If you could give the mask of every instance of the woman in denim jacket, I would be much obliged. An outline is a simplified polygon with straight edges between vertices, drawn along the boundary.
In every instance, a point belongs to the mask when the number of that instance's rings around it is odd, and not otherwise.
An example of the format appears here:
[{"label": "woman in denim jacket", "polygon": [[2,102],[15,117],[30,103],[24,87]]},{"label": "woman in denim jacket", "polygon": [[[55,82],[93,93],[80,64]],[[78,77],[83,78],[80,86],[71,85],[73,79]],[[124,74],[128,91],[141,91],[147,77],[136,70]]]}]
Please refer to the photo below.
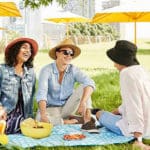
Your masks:
[{"label": "woman in denim jacket", "polygon": [[9,43],[5,50],[5,64],[1,64],[0,67],[0,120],[6,120],[7,124],[5,133],[6,132],[7,134],[11,134],[20,132],[20,122],[24,119],[32,116],[33,98],[35,90],[35,80],[36,82],[35,74],[33,68],[33,60],[38,50],[38,45],[36,41],[32,39],[28,38],[19,38]]}]

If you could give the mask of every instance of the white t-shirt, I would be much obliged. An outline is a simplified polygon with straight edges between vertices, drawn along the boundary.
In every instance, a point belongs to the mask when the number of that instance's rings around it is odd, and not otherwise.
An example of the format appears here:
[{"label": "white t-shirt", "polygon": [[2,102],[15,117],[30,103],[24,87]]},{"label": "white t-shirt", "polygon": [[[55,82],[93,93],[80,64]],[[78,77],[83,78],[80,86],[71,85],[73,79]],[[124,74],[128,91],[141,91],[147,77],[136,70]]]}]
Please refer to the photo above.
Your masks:
[{"label": "white t-shirt", "polygon": [[150,136],[150,75],[149,73],[145,71],[143,67],[139,65],[135,65],[123,69],[120,73],[120,86],[121,90],[122,102],[121,106],[119,107],[119,111],[122,115],[122,119],[121,120],[117,122],[117,126],[121,129],[122,133],[126,136],[130,136],[133,135],[133,132],[140,132],[143,134],[143,138],[145,136]]}]

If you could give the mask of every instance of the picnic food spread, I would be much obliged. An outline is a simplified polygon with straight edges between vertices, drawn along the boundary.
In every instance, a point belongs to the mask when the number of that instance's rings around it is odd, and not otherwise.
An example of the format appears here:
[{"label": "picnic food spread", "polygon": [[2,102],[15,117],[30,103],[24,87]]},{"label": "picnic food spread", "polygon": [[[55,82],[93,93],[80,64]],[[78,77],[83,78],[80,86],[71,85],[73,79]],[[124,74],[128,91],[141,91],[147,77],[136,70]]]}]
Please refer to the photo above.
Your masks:
[{"label": "picnic food spread", "polygon": [[65,134],[63,138],[65,140],[80,140],[86,138],[86,136],[84,134],[80,133],[72,133],[70,134]]},{"label": "picnic food spread", "polygon": [[25,134],[23,135],[28,136],[34,138],[43,138],[49,136],[52,130],[53,126],[51,123],[40,122],[35,120],[31,118],[27,118],[29,119],[25,119],[22,123],[21,121],[21,126],[20,124],[22,134]]},{"label": "picnic food spread", "polygon": [[4,145],[8,143],[8,138],[6,134],[4,133],[6,126],[6,121],[4,120],[0,120],[0,144]]}]

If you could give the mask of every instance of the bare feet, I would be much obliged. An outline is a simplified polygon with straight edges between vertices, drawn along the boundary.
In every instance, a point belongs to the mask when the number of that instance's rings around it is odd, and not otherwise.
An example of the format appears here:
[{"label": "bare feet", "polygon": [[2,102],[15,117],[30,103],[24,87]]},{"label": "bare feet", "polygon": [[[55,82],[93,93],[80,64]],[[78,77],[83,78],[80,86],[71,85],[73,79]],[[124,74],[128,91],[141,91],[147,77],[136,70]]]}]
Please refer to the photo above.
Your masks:
[{"label": "bare feet", "polygon": [[142,142],[135,141],[133,144],[134,149],[135,148],[139,148],[141,150],[150,150],[150,146],[147,145]]},{"label": "bare feet", "polygon": [[78,120],[74,119],[69,119],[71,120],[64,120],[64,124],[74,124],[78,123]]}]

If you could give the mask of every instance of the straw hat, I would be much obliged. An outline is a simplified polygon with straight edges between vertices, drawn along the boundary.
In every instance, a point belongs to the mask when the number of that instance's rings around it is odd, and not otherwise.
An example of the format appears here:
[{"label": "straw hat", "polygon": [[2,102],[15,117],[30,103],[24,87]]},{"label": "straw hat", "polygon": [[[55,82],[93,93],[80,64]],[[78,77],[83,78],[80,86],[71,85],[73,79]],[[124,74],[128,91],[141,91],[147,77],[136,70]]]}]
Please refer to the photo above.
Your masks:
[{"label": "straw hat", "polygon": [[20,37],[22,38],[18,38],[10,42],[5,49],[5,55],[9,54],[8,53],[8,51],[10,51],[12,46],[13,46],[17,43],[21,41],[25,41],[31,44],[33,48],[33,56],[35,56],[38,50],[38,46],[37,42],[33,39],[24,37]]},{"label": "straw hat", "polygon": [[50,48],[49,55],[50,57],[55,60],[56,58],[56,50],[61,49],[59,48],[67,47],[71,48],[74,52],[74,56],[71,58],[74,58],[80,55],[81,51],[81,49],[75,45],[73,41],[70,39],[66,39],[61,42],[59,43],[61,44],[59,44],[51,49]]}]

